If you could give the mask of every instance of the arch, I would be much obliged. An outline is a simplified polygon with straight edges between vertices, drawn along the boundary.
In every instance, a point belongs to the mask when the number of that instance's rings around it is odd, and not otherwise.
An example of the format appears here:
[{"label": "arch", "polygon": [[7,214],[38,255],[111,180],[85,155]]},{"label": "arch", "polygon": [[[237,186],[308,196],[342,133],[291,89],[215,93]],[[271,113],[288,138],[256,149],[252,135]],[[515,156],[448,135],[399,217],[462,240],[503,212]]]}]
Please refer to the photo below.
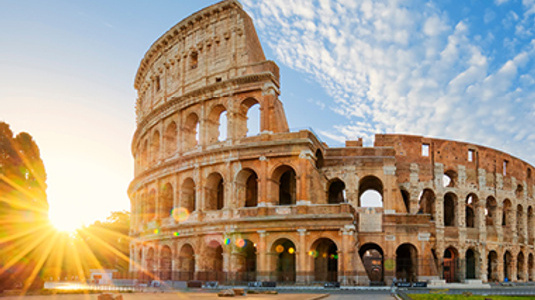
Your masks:
[{"label": "arch", "polygon": [[443,277],[448,283],[455,282],[459,282],[459,275],[457,271],[458,267],[458,257],[459,257],[457,249],[453,247],[449,247],[444,251],[443,272]]},{"label": "arch", "polygon": [[143,167],[147,167],[148,165],[148,140],[145,140],[142,147],[141,156],[141,166]]},{"label": "arch", "polygon": [[488,196],[486,202],[485,214],[486,218],[486,225],[489,226],[495,226],[498,224],[497,220],[498,216],[497,211],[497,202],[495,198],[491,196]]},{"label": "arch", "polygon": [[184,244],[181,248],[179,254],[179,272],[178,276],[180,281],[184,281],[193,280],[195,276],[195,253],[193,247],[189,244]]},{"label": "arch", "polygon": [[396,250],[396,278],[401,281],[412,282],[417,281],[418,277],[418,255],[417,248],[413,245],[409,243],[406,243],[399,246]]},{"label": "arch", "polygon": [[286,238],[280,238],[274,242],[271,248],[271,252],[274,253],[274,268],[276,276],[277,281],[282,282],[295,282],[296,278],[296,252],[297,250],[294,243],[290,240]]},{"label": "arch", "polygon": [[525,259],[524,255],[522,251],[520,251],[517,256],[517,278],[515,278],[519,281],[525,281],[527,277],[526,275],[525,264]]},{"label": "arch", "polygon": [[511,277],[513,273],[513,257],[509,250],[506,250],[503,256],[503,262],[504,280],[506,281],[510,281],[514,278],[511,278]]},{"label": "arch", "polygon": [[456,226],[457,224],[456,212],[457,202],[457,196],[450,192],[445,194],[444,199],[443,207],[444,217],[444,226]]},{"label": "arch", "polygon": [[237,198],[240,202],[240,206],[247,207],[256,207],[258,204],[258,177],[255,171],[251,169],[247,168],[240,171],[236,177],[237,193]]},{"label": "arch", "polygon": [[498,256],[496,252],[497,251],[492,250],[488,252],[487,259],[487,277],[489,282],[495,282],[499,281],[498,268]]},{"label": "arch", "polygon": [[474,249],[468,248],[465,254],[466,265],[466,269],[465,278],[468,279],[476,279],[477,277],[476,271],[477,269],[477,260],[478,262],[476,251],[472,250]]},{"label": "arch", "polygon": [[177,141],[178,131],[176,123],[173,120],[167,127],[165,131],[164,138],[164,151],[166,156],[171,156],[176,152],[177,148]]},{"label": "arch", "polygon": [[169,183],[167,183],[161,187],[159,195],[160,197],[160,218],[166,218],[170,217],[174,206],[174,191],[173,186]]},{"label": "arch", "polygon": [[345,201],[345,183],[341,180],[337,178],[329,182],[328,193],[328,204],[337,204],[344,203]]},{"label": "arch", "polygon": [[534,262],[534,258],[532,253],[531,252],[528,256],[528,269],[527,267],[528,279],[529,281],[533,281],[535,280],[534,275],[535,275],[535,271],[534,266],[535,268]]},{"label": "arch", "polygon": [[156,130],[153,134],[151,144],[151,161],[154,162],[158,161],[160,157],[160,134],[158,130]]},{"label": "arch", "polygon": [[518,240],[519,243],[524,243],[524,215],[523,206],[520,204],[517,205],[516,220],[516,228]]},{"label": "arch", "polygon": [[465,210],[465,223],[466,227],[471,228],[477,227],[476,226],[478,219],[478,212],[477,214],[479,200],[478,199],[477,195],[473,193],[471,193],[466,197]]},{"label": "arch", "polygon": [[405,206],[407,214],[408,213],[410,213],[410,193],[406,190],[402,188],[400,188],[400,191],[403,202]]},{"label": "arch", "polygon": [[531,206],[529,206],[527,212],[527,226],[528,240],[528,244],[533,245],[534,243],[534,234],[535,220],[534,216],[533,207]]},{"label": "arch", "polygon": [[443,186],[446,187],[454,187],[457,185],[457,181],[458,177],[457,172],[453,170],[448,170],[444,173],[443,178]]},{"label": "arch", "polygon": [[203,278],[199,278],[200,280],[215,281],[224,281],[223,264],[223,247],[218,241],[212,240],[207,245],[204,250],[203,260],[206,266],[206,270]]},{"label": "arch", "polygon": [[246,121],[239,125],[240,128],[244,128],[246,132],[243,132],[240,137],[259,135],[261,129],[260,126],[261,116],[260,112],[261,108],[259,103],[256,99],[252,98],[248,98],[241,102],[240,108],[241,106],[241,111]]},{"label": "arch", "polygon": [[146,213],[145,215],[146,219],[145,221],[148,222],[154,219],[156,214],[156,192],[153,188],[150,192],[147,200]]},{"label": "arch", "polygon": [[150,277],[154,277],[155,263],[155,252],[154,248],[150,247],[147,253],[146,262],[146,270]]},{"label": "arch", "polygon": [[226,107],[221,104],[216,104],[211,110],[208,116],[208,119],[206,123],[207,137],[207,142],[210,144],[220,141],[226,140],[227,136],[228,122],[226,113],[227,111]]},{"label": "arch", "polygon": [[207,179],[206,188],[205,210],[222,210],[225,204],[224,191],[224,180],[220,173],[214,172],[209,175]]},{"label": "arch", "polygon": [[378,245],[374,243],[366,243],[359,248],[359,255],[363,264],[371,284],[376,284],[381,285],[384,281],[384,253],[382,248]]},{"label": "arch", "polygon": [[503,202],[502,224],[502,226],[511,226],[512,216],[512,205],[510,200],[509,199],[505,199]]},{"label": "arch", "polygon": [[190,150],[197,146],[199,142],[199,119],[198,115],[194,113],[191,113],[186,117],[183,129],[183,140],[182,145],[183,143],[184,150]]},{"label": "arch", "polygon": [[315,159],[316,157],[315,165],[317,169],[321,169],[324,165],[324,159],[322,151],[319,149],[317,149],[315,153]]},{"label": "arch", "polygon": [[160,279],[164,281],[171,280],[172,280],[171,274],[172,270],[172,252],[170,247],[166,245],[164,246],[163,246],[161,250],[160,271]]},{"label": "arch", "polygon": [[180,206],[185,209],[186,209],[188,213],[190,213],[196,210],[196,186],[194,181],[192,178],[188,177],[183,181],[182,186],[180,193]]},{"label": "arch", "polygon": [[237,269],[239,273],[239,280],[247,282],[252,281],[256,281],[257,254],[257,250],[255,244],[251,240],[245,239],[241,239],[236,242],[236,245],[240,254],[239,259],[237,262]]},{"label": "arch", "polygon": [[327,238],[318,238],[312,245],[311,251],[309,253],[314,259],[314,280],[322,282],[331,282],[338,281],[338,249],[335,243],[331,239]]},{"label": "arch", "polygon": [[378,178],[372,175],[369,175],[362,178],[359,182],[359,207],[383,207],[383,185],[382,181]]},{"label": "arch", "polygon": [[434,192],[430,189],[424,189],[421,193],[419,199],[419,208],[418,213],[427,214],[431,215],[431,219],[433,220],[435,216],[435,201],[436,197]]},{"label": "arch", "polygon": [[281,165],[274,171],[272,177],[273,181],[278,183],[278,196],[279,194],[278,203],[280,205],[296,205],[296,184],[297,186],[296,177],[296,173],[292,167],[285,165]]}]

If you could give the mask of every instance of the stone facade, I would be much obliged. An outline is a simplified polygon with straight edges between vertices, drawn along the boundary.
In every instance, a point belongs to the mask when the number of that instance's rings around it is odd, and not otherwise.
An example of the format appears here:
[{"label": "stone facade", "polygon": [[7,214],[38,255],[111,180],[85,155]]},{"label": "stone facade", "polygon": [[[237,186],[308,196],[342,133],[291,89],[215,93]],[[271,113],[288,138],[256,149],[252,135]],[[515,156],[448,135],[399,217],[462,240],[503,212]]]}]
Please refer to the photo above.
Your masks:
[{"label": "stone facade", "polygon": [[[499,151],[472,144],[407,135],[376,135],[374,147],[363,147],[362,141],[347,141],[344,148],[330,148],[309,131],[290,132],[279,96],[279,72],[275,62],[266,60],[251,19],[236,0],[227,0],[197,12],[174,26],[151,46],[141,63],[135,79],[137,126],[131,146],[135,161],[135,177],[129,188],[132,213],[131,271],[163,280],[273,281],[308,284],[317,282],[336,281],[349,285],[377,283],[388,284],[395,278],[408,281],[441,279],[455,283],[477,278],[483,281],[531,281],[535,276],[534,262],[533,167],[521,160]],[[252,133],[249,128],[252,108],[259,108],[259,133]],[[367,199],[370,192],[380,198],[380,205],[371,205]]]}]

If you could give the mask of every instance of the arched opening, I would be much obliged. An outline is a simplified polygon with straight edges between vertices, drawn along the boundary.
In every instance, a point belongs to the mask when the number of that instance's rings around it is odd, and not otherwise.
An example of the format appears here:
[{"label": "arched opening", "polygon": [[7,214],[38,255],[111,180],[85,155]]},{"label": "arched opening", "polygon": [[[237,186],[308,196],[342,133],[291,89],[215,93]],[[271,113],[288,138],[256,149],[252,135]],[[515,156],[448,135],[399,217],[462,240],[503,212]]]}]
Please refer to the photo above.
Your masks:
[{"label": "arched opening", "polygon": [[534,233],[535,221],[534,217],[533,208],[534,207],[530,206],[528,208],[528,218],[527,222],[528,238],[528,244],[533,245],[534,243]]},{"label": "arched opening", "polygon": [[360,180],[359,185],[359,201],[360,207],[383,207],[383,185],[380,179],[374,176],[366,176]]},{"label": "arched opening", "polygon": [[323,167],[324,165],[324,159],[322,151],[319,149],[318,148],[315,154],[316,159],[315,164],[316,168],[319,169]]},{"label": "arched opening", "polygon": [[160,135],[159,131],[155,131],[152,138],[151,145],[151,160],[153,163],[159,160],[160,156],[159,157],[160,145]]},{"label": "arched opening", "polygon": [[520,251],[517,256],[517,280],[520,281],[525,281],[526,277],[527,279],[525,267],[525,261],[524,263],[525,258],[523,253],[524,252]]},{"label": "arched opening", "polygon": [[512,218],[513,220],[513,214],[512,216],[513,211],[511,202],[509,199],[505,199],[503,202],[503,207],[502,226],[507,226],[510,230],[511,222]]},{"label": "arched opening", "polygon": [[224,181],[222,177],[219,173],[213,173],[208,176],[207,180],[206,189],[206,197],[205,210],[219,210],[223,209],[224,205]]},{"label": "arched opening", "polygon": [[434,220],[435,214],[435,193],[430,189],[424,189],[419,198],[419,208],[418,213],[431,215],[431,219]]},{"label": "arched opening", "polygon": [[224,279],[223,266],[223,249],[220,243],[212,240],[208,244],[205,250],[204,256],[203,260],[205,261],[206,270],[203,277],[198,279],[202,280],[223,282],[225,278]]},{"label": "arched opening", "polygon": [[181,207],[185,209],[188,213],[190,213],[196,210],[196,188],[195,183],[192,178],[186,178],[183,183],[182,185],[181,194]]},{"label": "arched opening", "polygon": [[457,202],[457,197],[455,194],[451,193],[447,193],[444,197],[444,207],[443,212],[444,210],[444,226],[456,226],[456,214],[455,214]]},{"label": "arched opening", "polygon": [[141,167],[147,167],[148,163],[148,142],[146,139],[143,144],[141,155]]},{"label": "arched opening", "polygon": [[443,186],[446,187],[455,187],[457,182],[457,174],[456,172],[452,170],[449,170],[445,172],[443,176]]},{"label": "arched opening", "polygon": [[174,206],[174,201],[173,197],[174,193],[172,185],[169,183],[165,183],[160,190],[160,205],[161,209],[160,214],[160,218],[166,218],[170,217]]},{"label": "arched opening", "polygon": [[274,254],[275,262],[275,267],[276,277],[278,282],[295,282],[296,278],[296,248],[293,242],[287,239],[283,238],[276,241],[273,245],[271,250]]},{"label": "arched opening", "polygon": [[497,282],[499,281],[498,270],[498,257],[497,253],[493,250],[492,250],[488,253],[487,270],[487,277],[489,282]]},{"label": "arched opening", "polygon": [[518,240],[519,243],[524,243],[524,215],[523,206],[519,204],[518,206],[517,204],[516,223],[516,228]]},{"label": "arched opening", "polygon": [[410,213],[410,196],[409,192],[404,189],[400,189],[401,196],[406,209],[406,212],[409,213]]},{"label": "arched opening", "polygon": [[486,201],[485,215],[486,219],[486,225],[489,226],[495,226],[497,223],[497,203],[494,197],[490,196],[489,196]]},{"label": "arched opening", "polygon": [[199,141],[199,120],[198,116],[194,113],[190,113],[186,118],[183,130],[183,144],[184,150],[190,150],[197,146]]},{"label": "arched opening", "polygon": [[524,190],[522,185],[520,184],[518,184],[515,191],[515,196],[518,198],[522,198],[524,194]]},{"label": "arched opening", "polygon": [[245,207],[256,207],[258,204],[258,178],[257,173],[250,169],[241,170],[236,178],[237,196],[241,203]]},{"label": "arched opening", "polygon": [[242,137],[259,135],[260,131],[260,107],[259,103],[256,99],[252,98],[248,98],[241,102],[240,109],[240,115],[236,117],[237,127],[237,137],[242,138]]},{"label": "arched opening", "polygon": [[414,282],[418,280],[418,267],[417,263],[418,255],[416,247],[411,244],[402,244],[397,248],[396,253],[396,279],[407,282]]},{"label": "arched opening", "polygon": [[240,274],[239,278],[243,281],[249,282],[250,281],[256,281],[256,273],[257,257],[255,244],[251,241],[246,239],[244,240],[239,240],[236,244],[241,255],[239,263],[238,268]]},{"label": "arched opening", "polygon": [[309,254],[314,258],[314,275],[315,281],[324,282],[334,282],[338,281],[338,250],[336,244],[331,240],[327,238],[320,238],[312,244],[312,249]]},{"label": "arched opening", "polygon": [[146,269],[147,273],[150,278],[154,278],[155,264],[155,252],[153,248],[149,248],[146,259]]},{"label": "arched opening", "polygon": [[150,191],[149,196],[147,203],[147,211],[146,215],[147,219],[146,221],[148,222],[153,220],[155,218],[156,212],[156,192],[154,189]]},{"label": "arched opening", "polygon": [[279,166],[275,171],[273,177],[274,181],[279,183],[279,205],[296,205],[296,173],[291,167],[287,166]]},{"label": "arched opening", "polygon": [[504,280],[506,282],[510,281],[514,278],[511,278],[511,277],[513,273],[513,258],[510,252],[508,251],[507,250],[504,254],[503,258],[503,262]]},{"label": "arched opening", "polygon": [[173,120],[167,127],[165,131],[164,140],[164,147],[166,156],[171,156],[176,152],[177,148],[177,138],[178,134],[177,127],[176,123]]},{"label": "arched opening", "polygon": [[359,255],[361,259],[369,279],[371,285],[384,285],[384,254],[382,248],[376,244],[372,243],[368,243],[361,246],[359,250]]},{"label": "arched opening", "polygon": [[194,251],[191,245],[185,243],[182,247],[179,253],[179,280],[182,281],[194,280],[195,270],[195,256]]},{"label": "arched opening", "polygon": [[222,105],[216,105],[211,111],[208,118],[207,125],[207,140],[209,144],[216,143],[216,142],[226,140],[227,130],[227,119],[226,108]]},{"label": "arched opening", "polygon": [[534,279],[535,272],[534,265],[534,261],[533,254],[530,253],[528,256],[528,271],[527,269],[529,281],[534,281],[535,277]]},{"label": "arched opening", "polygon": [[476,254],[473,249],[468,249],[466,252],[465,256],[466,264],[466,279],[476,279]]},{"label": "arched opening", "polygon": [[171,276],[172,268],[172,255],[171,248],[168,246],[163,246],[161,250],[160,271],[160,280],[166,281],[168,280],[172,280]]},{"label": "arched opening", "polygon": [[331,204],[337,204],[344,203],[345,201],[345,183],[339,179],[335,179],[330,182],[328,190],[328,203]]},{"label": "arched opening", "polygon": [[458,261],[458,253],[456,249],[452,247],[450,247],[445,250],[444,254],[443,273],[443,277],[448,283],[455,282],[459,282],[458,273],[457,275]]},{"label": "arched opening", "polygon": [[477,215],[478,199],[477,195],[473,194],[469,194],[466,199],[465,208],[465,221],[466,227],[471,228],[475,228],[477,223]]}]

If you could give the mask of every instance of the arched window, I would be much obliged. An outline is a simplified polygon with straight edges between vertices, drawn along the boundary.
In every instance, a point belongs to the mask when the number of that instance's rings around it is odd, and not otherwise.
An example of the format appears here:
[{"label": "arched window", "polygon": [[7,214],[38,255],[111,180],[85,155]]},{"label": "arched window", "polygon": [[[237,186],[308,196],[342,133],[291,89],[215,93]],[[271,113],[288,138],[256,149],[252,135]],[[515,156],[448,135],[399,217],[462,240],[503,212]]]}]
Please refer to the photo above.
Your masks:
[{"label": "arched window", "polygon": [[[246,114],[247,118],[247,136],[254,136],[259,134],[260,132],[260,106],[257,101],[255,104],[251,101],[249,101],[248,104],[252,103],[252,104],[248,109]],[[256,100],[249,98],[248,100],[251,100],[256,101]]]},{"label": "arched window", "polygon": [[400,189],[400,191],[404,205],[405,205],[406,211],[408,213],[410,213],[410,196],[409,192],[404,189]]},{"label": "arched window", "polygon": [[239,205],[246,207],[256,207],[258,204],[258,176],[253,170],[249,169],[244,169],[239,172],[236,178],[237,193],[237,197],[241,204]]},{"label": "arched window", "polygon": [[222,105],[217,105],[213,107],[209,115],[207,123],[207,135],[208,143],[211,144],[221,141],[225,140],[227,137],[227,126],[228,120],[227,122],[226,108]]},{"label": "arched window", "polygon": [[296,205],[296,173],[291,167],[287,166],[279,166],[275,171],[273,175],[273,181],[278,182],[279,196],[279,205]]},{"label": "arched window", "polygon": [[328,190],[328,203],[331,204],[335,204],[344,203],[345,201],[345,184],[342,180],[338,179],[335,179],[330,182]]},{"label": "arched window", "polygon": [[165,152],[166,156],[170,156],[174,154],[176,152],[177,148],[177,134],[178,136],[177,126],[175,122],[171,122],[167,127],[165,131],[164,140],[164,144]]},{"label": "arched window", "polygon": [[443,186],[446,187],[455,187],[457,182],[457,174],[456,172],[452,170],[447,170],[443,176]]},{"label": "arched window", "polygon": [[512,209],[512,205],[510,200],[509,199],[505,199],[503,203],[502,223],[502,226],[510,226],[513,215],[511,214],[513,213]]},{"label": "arched window", "polygon": [[516,229],[519,243],[524,243],[524,215],[523,206],[519,204],[518,206],[517,204],[516,223]]},{"label": "arched window", "polygon": [[213,173],[208,176],[207,180],[206,193],[207,198],[206,199],[206,205],[205,210],[221,210],[224,206],[224,182],[222,176],[218,173]]},{"label": "arched window", "polygon": [[490,196],[489,196],[486,201],[485,215],[486,217],[486,225],[489,226],[496,226],[498,223],[497,216],[498,218],[497,211],[497,203],[494,197]]},{"label": "arched window", "polygon": [[141,166],[143,167],[147,167],[148,163],[148,142],[146,139],[143,144],[141,155]]},{"label": "arched window", "polygon": [[360,207],[383,207],[383,185],[380,179],[374,176],[366,176],[360,180],[359,185],[359,199]]},{"label": "arched window", "polygon": [[430,189],[424,189],[420,195],[419,200],[419,208],[418,213],[421,214],[429,214],[431,215],[431,219],[434,219],[435,215],[435,193]]},{"label": "arched window", "polygon": [[165,183],[167,184],[163,185],[160,191],[160,205],[161,209],[160,214],[160,218],[167,218],[171,216],[171,214],[174,204],[174,198],[173,196],[174,194],[172,185],[169,183]]},{"label": "arched window", "polygon": [[466,199],[465,208],[465,223],[466,227],[471,228],[472,228],[476,227],[477,219],[478,199],[477,195],[473,194],[469,194]]},{"label": "arched window", "polygon": [[457,223],[456,214],[457,197],[455,194],[451,193],[447,193],[444,197],[444,209],[443,207],[444,215],[444,226],[456,226]]},{"label": "arched window", "polygon": [[199,118],[194,112],[188,115],[185,121],[183,133],[183,140],[184,150],[190,150],[197,146],[199,141]]},{"label": "arched window", "polygon": [[183,183],[182,186],[180,199],[181,205],[180,204],[181,207],[186,209],[188,213],[190,213],[196,210],[196,190],[195,183],[192,178],[186,178]]},{"label": "arched window", "polygon": [[318,149],[315,154],[316,160],[315,165],[318,170],[324,166],[324,159],[322,151],[319,149]]},{"label": "arched window", "polygon": [[160,144],[160,135],[159,131],[155,131],[153,135],[152,141],[151,144],[151,152],[152,162],[156,162],[160,157],[159,158]]}]

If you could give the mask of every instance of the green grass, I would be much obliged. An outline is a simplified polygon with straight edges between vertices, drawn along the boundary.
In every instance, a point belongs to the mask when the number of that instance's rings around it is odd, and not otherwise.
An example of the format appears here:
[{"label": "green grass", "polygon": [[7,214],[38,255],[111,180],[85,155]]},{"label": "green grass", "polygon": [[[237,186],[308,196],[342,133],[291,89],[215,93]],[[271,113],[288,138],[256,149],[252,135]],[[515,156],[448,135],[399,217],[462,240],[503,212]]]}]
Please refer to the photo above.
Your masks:
[{"label": "green grass", "polygon": [[435,294],[434,294],[409,294],[410,297],[415,300],[425,300],[429,299],[438,300],[481,300],[489,299],[496,300],[522,300],[535,299],[535,296],[507,296],[489,295],[485,296],[475,295],[470,296],[460,295]]}]

